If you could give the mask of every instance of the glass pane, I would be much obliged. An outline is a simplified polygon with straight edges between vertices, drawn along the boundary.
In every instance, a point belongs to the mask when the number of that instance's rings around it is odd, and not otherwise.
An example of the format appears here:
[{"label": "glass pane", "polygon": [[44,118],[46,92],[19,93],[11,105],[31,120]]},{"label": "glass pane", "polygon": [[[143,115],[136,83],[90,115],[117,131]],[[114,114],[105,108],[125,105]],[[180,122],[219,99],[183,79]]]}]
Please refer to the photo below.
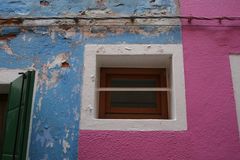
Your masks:
[{"label": "glass pane", "polygon": [[119,107],[144,108],[153,108],[157,107],[157,92],[151,91],[146,91],[142,92],[136,91],[115,91],[110,93],[111,100],[110,101],[111,107]]},{"label": "glass pane", "polygon": [[110,83],[110,87],[156,87],[157,85],[157,80],[155,79],[135,79],[119,78],[117,79],[113,78]]}]

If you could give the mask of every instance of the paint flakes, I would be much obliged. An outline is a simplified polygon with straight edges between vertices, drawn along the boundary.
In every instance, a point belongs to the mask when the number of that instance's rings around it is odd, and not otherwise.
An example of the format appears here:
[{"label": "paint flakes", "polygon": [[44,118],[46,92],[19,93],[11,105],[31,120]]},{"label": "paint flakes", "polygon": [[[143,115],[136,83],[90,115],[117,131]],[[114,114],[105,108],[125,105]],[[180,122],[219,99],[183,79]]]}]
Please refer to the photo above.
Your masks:
[{"label": "paint flakes", "polygon": [[66,132],[65,138],[68,138],[69,134],[69,129],[65,128],[65,134]]},{"label": "paint flakes", "polygon": [[38,108],[40,112],[41,109],[42,102],[43,96],[43,91],[54,87],[57,85],[59,78],[59,77],[62,72],[62,70],[57,67],[62,67],[62,63],[66,63],[69,58],[69,53],[61,53],[55,57],[54,58],[54,59],[46,64],[44,64],[43,63],[41,72],[39,72],[38,85],[39,89],[40,87],[41,96],[39,99],[38,104]]},{"label": "paint flakes", "polygon": [[23,41],[26,41],[26,35],[25,33],[22,37]]},{"label": "paint flakes", "polygon": [[75,36],[76,34],[76,32],[74,28],[71,28],[65,32],[65,38],[69,38]]},{"label": "paint flakes", "polygon": [[53,139],[51,134],[50,133],[50,129],[42,129],[41,132],[42,132],[41,134],[37,134],[36,138],[37,139],[35,140],[40,142],[42,147],[45,146],[45,147],[49,147],[53,146],[54,139]]},{"label": "paint flakes", "polygon": [[38,105],[38,111],[41,111],[42,104],[43,96],[41,96],[38,101],[37,107]]},{"label": "paint flakes", "polygon": [[50,32],[50,36],[53,42],[55,42],[56,34],[56,33],[57,32],[53,31],[50,30],[49,34]]},{"label": "paint flakes", "polygon": [[[73,25],[75,23],[71,21],[66,21],[64,25],[65,26],[57,27],[51,27],[49,28],[49,32],[50,36],[53,41],[54,42],[55,42],[56,34],[56,32],[59,33],[64,36],[64,38],[68,39],[69,38],[74,37],[77,33],[76,28],[72,27],[68,27],[68,23],[69,25]],[[59,23],[57,22],[52,22],[53,24],[55,23]]]},{"label": "paint flakes", "polygon": [[66,155],[68,149],[70,149],[70,145],[69,142],[64,139],[63,139],[62,143],[63,151]]},{"label": "paint flakes", "polygon": [[74,133],[72,133],[71,135],[71,139],[73,142],[75,135],[74,137]]},{"label": "paint flakes", "polygon": [[8,55],[14,55],[13,51],[12,50],[6,42],[5,44],[1,45],[0,48],[4,50]]},{"label": "paint flakes", "polygon": [[50,63],[47,64],[47,65],[49,69],[53,68],[57,66],[61,66],[62,63],[67,61],[69,58],[69,53],[62,53],[58,54],[54,60]]},{"label": "paint flakes", "polygon": [[74,119],[76,121],[78,121],[80,117],[80,115],[77,108],[75,108],[73,109]]},{"label": "paint flakes", "polygon": [[72,89],[72,93],[76,94],[80,93],[80,88],[81,88],[80,84],[75,85]]},{"label": "paint flakes", "polygon": [[87,16],[96,17],[98,17],[106,15],[106,14],[111,15],[112,13],[113,12],[109,9],[96,9],[92,10],[86,10],[85,13]]},{"label": "paint flakes", "polygon": [[49,142],[46,144],[46,148],[49,148],[47,147],[52,148],[53,148],[54,144],[53,142]]},{"label": "paint flakes", "polygon": [[90,103],[87,107],[87,111],[89,111],[90,115],[93,111],[93,107]]},{"label": "paint flakes", "polygon": [[95,80],[95,75],[92,74],[90,77],[92,82],[96,81]]},{"label": "paint flakes", "polygon": [[132,48],[126,47],[125,46],[125,50],[129,50],[128,51],[132,50]]},{"label": "paint flakes", "polygon": [[48,78],[48,82],[47,80],[46,83],[47,88],[52,88],[57,84],[59,76],[59,72],[61,72],[59,70],[55,70],[51,72],[50,71],[51,78]]}]

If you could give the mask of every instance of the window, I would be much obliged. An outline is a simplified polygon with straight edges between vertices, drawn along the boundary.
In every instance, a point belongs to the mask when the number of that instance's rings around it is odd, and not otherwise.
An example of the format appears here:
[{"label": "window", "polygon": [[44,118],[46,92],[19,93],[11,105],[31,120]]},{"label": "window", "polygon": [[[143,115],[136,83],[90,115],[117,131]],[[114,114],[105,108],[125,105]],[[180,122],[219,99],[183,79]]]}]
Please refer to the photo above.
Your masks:
[{"label": "window", "polygon": [[100,68],[100,88],[98,89],[99,93],[99,118],[127,119],[168,119],[168,91],[166,79],[166,68]]},{"label": "window", "polygon": [[184,75],[182,44],[111,44],[96,45],[92,44],[85,46],[84,57],[84,68],[83,75],[80,129],[93,130],[133,130],[142,131],[165,130],[178,131],[187,129]]}]

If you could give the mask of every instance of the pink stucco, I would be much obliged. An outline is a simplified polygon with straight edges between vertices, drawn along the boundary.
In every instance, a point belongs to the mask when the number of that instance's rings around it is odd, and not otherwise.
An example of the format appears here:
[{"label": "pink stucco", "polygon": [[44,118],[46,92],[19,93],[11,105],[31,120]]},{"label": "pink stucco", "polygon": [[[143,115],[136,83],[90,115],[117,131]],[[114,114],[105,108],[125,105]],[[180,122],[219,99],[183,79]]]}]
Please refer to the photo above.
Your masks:
[{"label": "pink stucco", "polygon": [[[187,115],[188,130],[180,132],[161,132],[163,131],[147,132],[101,131],[88,131],[84,130],[80,131],[79,148],[79,159],[82,160],[240,160],[240,144],[237,121],[235,104],[233,94],[229,57],[229,53],[240,53],[240,27],[202,27],[184,26],[182,33],[183,37],[184,59],[186,89]],[[180,2],[181,15],[204,16],[240,16],[240,0],[184,0]],[[231,23],[224,20],[222,25],[240,25],[240,21]],[[192,21],[193,24],[202,23],[208,24],[213,22],[202,22]],[[219,26],[218,22],[214,23]]]}]

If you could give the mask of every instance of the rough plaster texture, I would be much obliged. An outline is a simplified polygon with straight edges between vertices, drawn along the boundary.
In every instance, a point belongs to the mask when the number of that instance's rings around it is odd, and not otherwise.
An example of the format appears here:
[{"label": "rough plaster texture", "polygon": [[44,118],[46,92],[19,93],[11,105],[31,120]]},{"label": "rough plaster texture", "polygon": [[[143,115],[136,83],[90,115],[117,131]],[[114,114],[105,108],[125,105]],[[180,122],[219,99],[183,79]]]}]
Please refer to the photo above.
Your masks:
[{"label": "rough plaster texture", "polygon": [[[0,41],[0,67],[5,69],[26,68],[31,68],[38,71],[37,85],[35,96],[35,102],[33,111],[32,124],[33,124],[30,148],[30,159],[61,159],[65,158],[74,159],[78,154],[70,151],[77,151],[77,145],[79,121],[79,116],[81,73],[81,63],[82,59],[81,48],[80,46],[71,47],[71,39],[66,40],[63,35],[58,34],[53,40],[48,33],[47,35],[47,30],[43,30],[43,28],[35,28],[34,32],[30,30],[26,30],[20,33],[14,38],[7,41],[6,40]],[[65,61],[72,65],[67,68],[61,67],[61,63]],[[11,54],[8,53],[8,48],[11,48]]]},{"label": "rough plaster texture", "polygon": [[137,15],[141,16],[148,15],[174,15],[178,13],[178,4],[173,0],[153,0],[146,1],[138,0],[134,1],[122,0],[117,1],[93,0],[75,0],[71,1],[65,0],[0,0],[0,17],[9,18],[8,25],[14,25],[11,27],[0,27],[0,68],[9,69],[25,69],[29,68],[37,70],[37,76],[32,121],[29,151],[29,159],[34,160],[58,160],[62,159],[67,160],[73,160],[78,159],[78,148],[81,92],[84,44],[101,44],[138,43],[143,44],[147,43],[152,44],[158,43],[163,44],[177,44],[181,43],[181,34],[179,26],[170,26],[162,27],[151,25],[151,22],[145,21],[148,26],[141,26],[141,22],[130,22],[131,26],[112,26],[108,23],[116,24],[118,20],[106,22],[104,26],[85,26],[79,27],[71,25],[64,25],[46,26],[48,22],[38,21],[28,21],[23,23],[29,27],[21,27],[23,22],[17,22],[11,19],[13,17],[18,17],[77,16],[87,17],[126,16]]},{"label": "rough plaster texture", "polygon": [[[235,28],[183,27],[183,39],[187,106],[188,130],[183,132],[132,132],[110,131],[80,131],[79,139],[79,121],[81,98],[80,98],[83,63],[84,44],[90,44],[148,43],[173,44],[181,43],[181,32],[179,27],[171,27],[163,31],[160,26],[132,27],[109,27],[98,27],[83,28],[73,27],[6,27],[0,29],[0,68],[15,69],[34,68],[38,71],[37,86],[35,96],[29,157],[34,160],[76,159],[87,160],[136,160],[146,159],[155,160],[182,160],[201,160],[205,159],[212,160],[240,160],[240,147],[238,134],[235,103],[233,96],[230,68],[228,56],[230,52],[239,53],[239,29]],[[131,15],[136,12],[131,8],[135,7],[138,15],[154,15],[175,14],[177,10],[175,0],[150,0],[153,2],[137,1],[73,1],[69,2],[64,0],[58,1],[54,0],[41,2],[37,0],[32,1],[28,0],[15,1],[11,0],[1,0],[0,13],[1,17],[26,16],[56,16],[73,15],[94,16],[98,15],[107,16]],[[239,0],[214,0],[210,1],[204,0],[187,0],[181,2],[182,15],[211,16],[239,16]],[[239,22],[230,23],[224,21],[222,25],[235,24],[239,26]],[[162,3],[164,9],[159,11]],[[204,23],[193,21],[193,24]],[[104,8],[104,4],[111,7]]]},{"label": "rough plaster texture", "polygon": [[[74,27],[66,29],[58,27],[36,27],[32,28],[4,27],[2,33],[2,40],[0,40],[0,68],[9,69],[24,69],[29,68],[37,70],[38,74],[34,104],[32,122],[32,127],[29,154],[29,158],[34,160],[51,159],[77,159],[78,155],[79,121],[81,99],[80,99],[82,79],[83,61],[84,45],[89,44],[142,43],[154,43],[159,42],[164,44],[173,43],[181,43],[180,27],[176,27],[168,32],[163,32],[156,35],[151,34],[147,36],[143,34],[129,32],[135,27],[124,28],[123,32],[119,33],[110,32],[103,35],[101,30],[87,31],[83,28],[78,28]],[[9,33],[13,33],[14,37],[8,37]]]},{"label": "rough plaster texture", "polygon": [[110,0],[70,0],[72,1],[66,0],[0,0],[1,5],[0,8],[0,13],[1,17],[11,17],[16,16],[14,17],[27,16],[69,16],[73,15],[86,16],[104,16],[108,15],[115,16],[123,15],[121,16],[138,15],[167,15],[165,14],[171,15],[175,14],[178,8],[178,4],[175,3],[175,0],[149,0],[145,1],[141,0],[135,0],[131,1],[127,0],[114,0],[116,1]]},{"label": "rough plaster texture", "polygon": [[[84,160],[130,160],[143,160],[147,159],[152,160],[201,160],[205,159],[210,160],[240,160],[240,145],[236,113],[236,108],[234,100],[229,59],[229,53],[239,53],[240,49],[239,43],[240,39],[239,36],[240,32],[238,28],[230,27],[183,27],[183,39],[186,89],[187,111],[188,130],[184,132],[133,132],[99,131],[90,131],[84,130],[80,131],[79,150],[79,159]],[[239,16],[240,4],[239,0],[226,1],[228,0],[212,0],[214,1],[201,0],[193,1],[191,0],[181,1],[181,15],[206,16]],[[219,22],[198,22],[193,20],[192,24],[212,24],[219,25]],[[223,22],[223,25],[240,25],[240,22]],[[188,23],[183,21],[183,24]]]}]

